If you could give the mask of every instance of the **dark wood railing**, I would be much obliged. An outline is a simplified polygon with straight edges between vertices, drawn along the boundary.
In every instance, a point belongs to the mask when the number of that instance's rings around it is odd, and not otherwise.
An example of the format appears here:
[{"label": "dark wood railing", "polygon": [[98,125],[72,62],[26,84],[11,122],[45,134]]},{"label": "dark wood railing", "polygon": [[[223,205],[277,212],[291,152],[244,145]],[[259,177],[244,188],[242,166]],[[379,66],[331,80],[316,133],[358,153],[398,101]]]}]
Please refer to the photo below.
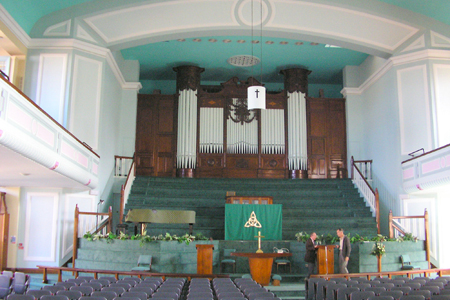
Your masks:
[{"label": "dark wood railing", "polygon": [[145,277],[149,277],[153,276],[158,277],[162,277],[164,281],[168,277],[178,277],[187,278],[190,282],[191,278],[229,278],[229,275],[223,274],[202,274],[180,273],[158,273],[130,271],[104,270],[83,269],[75,268],[60,267],[40,266],[36,266],[43,271],[43,283],[48,283],[47,275],[49,272],[58,274],[58,282],[62,282],[62,272],[73,272],[75,277],[78,277],[79,273],[86,273],[93,274],[95,279],[98,279],[98,274],[103,274],[114,275],[117,280],[119,279],[119,275],[136,276],[140,278]]},{"label": "dark wood railing", "polygon": [[108,213],[86,212],[80,212],[78,206],[76,205],[74,218],[74,222],[73,245],[73,250],[72,263],[75,268],[75,261],[77,257],[78,243],[78,236],[80,231],[79,226],[79,215],[86,215],[95,216],[96,219],[100,216],[108,216],[101,223],[97,225],[93,234],[95,234],[99,232],[105,228],[107,232],[111,232],[112,218],[112,207],[109,207]]},{"label": "dark wood railing", "polygon": [[[372,179],[371,170],[371,166],[372,162],[371,160],[359,161],[355,161],[352,155],[351,162],[352,167],[351,172],[351,178],[353,182],[358,188],[367,203],[368,203],[375,215],[377,227],[378,234],[380,234],[380,224],[379,201],[379,194],[377,189],[373,190],[373,189],[370,185],[367,180],[367,175]],[[363,174],[360,169],[361,165],[365,165],[366,174]],[[367,167],[368,164],[370,164],[370,172],[367,172],[368,168]]]},{"label": "dark wood railing", "polygon": [[132,184],[134,180],[136,171],[135,156],[134,154],[133,159],[133,160],[126,179],[125,184],[121,186],[121,193],[120,204],[119,219],[120,217],[119,223],[122,224],[123,222],[124,208],[126,203],[127,203]]},{"label": "dark wood railing", "polygon": [[117,156],[116,154],[115,159],[115,176],[120,177],[124,177],[128,175],[130,169],[133,162],[133,157],[125,156]]},{"label": "dark wood railing", "polygon": [[370,280],[372,278],[381,278],[385,277],[392,278],[392,276],[405,276],[409,278],[415,274],[420,275],[424,274],[424,277],[428,277],[431,274],[437,274],[438,276],[449,275],[450,273],[450,269],[425,269],[423,270],[415,270],[399,271],[377,272],[356,273],[338,274],[331,274],[315,275],[311,275],[311,277],[318,278],[324,278],[328,279],[337,278],[354,278],[358,277],[360,278],[365,277]]},{"label": "dark wood railing", "polygon": [[389,236],[390,238],[394,238],[394,231],[396,230],[400,233],[404,235],[406,235],[407,234],[396,221],[397,220],[404,219],[424,219],[425,240],[425,244],[426,256],[428,264],[428,267],[431,268],[430,256],[429,225],[429,218],[427,210],[425,208],[424,215],[422,216],[393,216],[392,211],[393,210],[390,210],[389,215]]}]

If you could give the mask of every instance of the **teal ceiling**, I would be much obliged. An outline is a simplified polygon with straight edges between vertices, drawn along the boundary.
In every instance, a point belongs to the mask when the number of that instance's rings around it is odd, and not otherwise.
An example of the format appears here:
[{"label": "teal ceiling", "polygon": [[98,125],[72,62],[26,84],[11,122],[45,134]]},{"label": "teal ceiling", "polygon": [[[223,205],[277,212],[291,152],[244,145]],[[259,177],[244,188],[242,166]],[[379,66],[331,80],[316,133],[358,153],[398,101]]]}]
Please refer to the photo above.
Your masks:
[{"label": "teal ceiling", "polygon": [[[198,37],[202,41],[195,42],[193,38],[188,38],[183,42],[172,40],[123,49],[122,53],[125,59],[139,60],[141,68],[140,80],[170,80],[175,79],[175,73],[171,70],[175,66],[186,64],[197,65],[206,69],[202,76],[202,80],[213,81],[223,81],[228,79],[232,76],[237,76],[241,79],[245,79],[253,74],[256,78],[260,79],[261,63],[252,68],[234,67],[225,61],[230,57],[235,55],[252,54],[251,36],[215,36],[213,37]],[[262,59],[262,82],[283,82],[283,77],[279,74],[279,70],[291,67],[303,67],[313,71],[309,77],[310,83],[335,84],[342,84],[342,68],[347,65],[358,65],[366,58],[367,54],[341,48],[327,47],[323,44],[311,45],[312,40],[308,41],[302,41],[268,37],[263,39],[261,56],[261,44],[253,45],[253,54]],[[0,0],[0,3],[29,35],[35,23],[41,18],[57,11],[64,10],[70,19],[70,14],[89,14],[116,6],[130,5],[135,2],[141,2],[146,0]],[[450,25],[450,0],[377,0],[419,13],[435,19],[446,24]],[[230,39],[231,43],[223,43],[224,39]],[[244,43],[238,43],[237,40],[244,40]],[[214,38],[217,42],[209,42]],[[301,41],[303,45],[295,45]],[[274,43],[266,44],[267,40]],[[371,5],[377,1],[370,1]]]},{"label": "teal ceiling", "polygon": [[[262,66],[262,82],[283,82],[283,76],[278,74],[280,70],[292,67],[301,67],[314,71],[308,76],[310,83],[342,84],[342,69],[347,65],[358,65],[367,58],[367,54],[342,48],[326,47],[322,44],[312,46],[310,42],[276,38],[263,38],[261,56],[261,44],[251,44],[251,37],[239,36],[215,36],[213,37],[203,37],[196,41],[191,38],[182,42],[175,40],[145,45],[122,50],[125,59],[139,60],[141,64],[141,80],[154,80],[158,79],[167,80],[175,79],[176,75],[171,67],[186,64],[193,64],[206,69],[202,76],[202,80],[211,81],[225,81],[234,76],[238,76],[241,80],[246,79],[253,74],[255,78],[260,79]],[[261,63],[253,67],[236,67],[227,63],[227,59],[236,55],[251,55],[253,50],[253,55],[263,60],[261,67]],[[223,40],[232,41],[224,44]],[[259,40],[258,36],[253,40]]]},{"label": "teal ceiling", "polygon": [[19,24],[25,32],[29,34],[31,30],[34,25],[40,18],[49,14],[53,12],[73,6],[79,4],[92,1],[93,0],[0,0],[0,3]]}]

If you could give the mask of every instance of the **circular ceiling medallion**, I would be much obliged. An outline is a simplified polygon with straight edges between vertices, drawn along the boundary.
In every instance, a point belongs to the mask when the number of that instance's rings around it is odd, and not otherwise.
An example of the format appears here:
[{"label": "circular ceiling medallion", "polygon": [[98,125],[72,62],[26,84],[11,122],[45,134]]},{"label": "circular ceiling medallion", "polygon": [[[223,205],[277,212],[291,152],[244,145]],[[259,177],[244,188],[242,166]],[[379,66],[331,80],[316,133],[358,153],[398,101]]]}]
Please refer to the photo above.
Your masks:
[{"label": "circular ceiling medallion", "polygon": [[239,55],[231,57],[226,61],[230,64],[234,66],[244,67],[248,67],[256,65],[260,62],[260,59],[254,56],[248,55]]},{"label": "circular ceiling medallion", "polygon": [[250,26],[254,26],[265,25],[269,21],[273,14],[273,10],[271,0],[261,0],[257,1],[249,0],[240,0],[234,5],[235,16],[236,20],[242,25]]}]

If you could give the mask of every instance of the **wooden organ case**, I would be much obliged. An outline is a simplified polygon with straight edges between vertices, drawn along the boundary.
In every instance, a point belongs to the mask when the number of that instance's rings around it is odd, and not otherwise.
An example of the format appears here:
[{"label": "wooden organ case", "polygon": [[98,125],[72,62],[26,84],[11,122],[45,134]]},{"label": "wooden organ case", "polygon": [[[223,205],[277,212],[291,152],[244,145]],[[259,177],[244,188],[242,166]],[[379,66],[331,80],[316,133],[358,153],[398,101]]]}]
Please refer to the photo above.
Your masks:
[{"label": "wooden organ case", "polygon": [[[244,82],[234,77],[219,86],[201,87],[200,82],[200,74],[204,70],[197,67],[184,66],[173,69],[177,72],[177,85],[178,95],[139,95],[138,102],[136,141],[136,175],[196,177],[255,178],[335,178],[346,174],[346,146],[345,99],[315,98],[307,98],[307,75],[311,72],[300,68],[281,71],[285,78],[285,89],[278,93],[266,93],[266,110],[247,111],[246,106],[247,86],[260,84],[257,80],[250,78]],[[181,103],[180,93],[188,89],[192,90],[196,98],[194,110]],[[181,160],[177,156],[181,150],[189,154],[191,167],[185,168],[176,164]],[[191,109],[189,119],[184,123],[194,128],[186,130],[180,112],[186,109]],[[298,96],[303,97],[304,107],[292,106],[292,99]],[[298,110],[300,115],[304,116],[304,125],[298,125],[297,116],[291,114],[290,110]],[[178,136],[182,134],[194,136],[194,140],[186,142]],[[193,150],[187,151],[181,143],[188,143]]]},{"label": "wooden organ case", "polygon": [[[261,110],[250,111],[246,110],[246,102],[248,82],[243,82],[233,78],[222,84],[222,88],[219,92],[213,93],[202,91],[198,94],[198,101],[200,108],[200,120],[203,114],[208,121],[199,121],[199,129],[198,166],[196,172],[198,177],[256,178],[286,178],[288,174],[286,163],[286,153],[283,142],[278,153],[273,149],[272,153],[266,154],[261,143],[263,127],[261,123],[262,115]],[[286,103],[283,93],[266,95],[267,110],[279,110],[284,118]],[[208,140],[208,134],[213,136],[216,134],[208,126],[215,127],[220,126],[219,130],[223,128],[223,142],[218,148],[214,143],[202,142],[203,138]],[[213,116],[205,116],[209,111],[214,112],[211,108],[215,108],[222,116],[222,124],[218,124]],[[283,121],[277,131],[284,135],[280,138],[285,142],[285,125]],[[255,86],[260,83],[253,79]],[[203,135],[202,130],[208,132]]]}]

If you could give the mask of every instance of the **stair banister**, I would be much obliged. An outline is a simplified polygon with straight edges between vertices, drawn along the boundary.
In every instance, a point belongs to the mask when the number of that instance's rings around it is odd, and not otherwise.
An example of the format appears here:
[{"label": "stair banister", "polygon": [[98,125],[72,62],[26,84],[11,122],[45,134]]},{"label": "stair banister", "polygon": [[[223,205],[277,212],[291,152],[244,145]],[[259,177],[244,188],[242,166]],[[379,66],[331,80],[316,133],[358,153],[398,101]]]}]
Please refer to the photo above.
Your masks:
[{"label": "stair banister", "polygon": [[87,212],[80,212],[78,206],[76,204],[74,215],[74,225],[73,240],[73,244],[72,259],[73,267],[75,267],[75,261],[77,257],[78,239],[80,230],[79,229],[79,223],[80,225],[79,219],[80,215],[86,215],[95,216],[96,219],[100,216],[104,216],[106,217],[100,224],[98,228],[95,228],[94,234],[101,231],[106,226],[108,234],[112,229],[112,207],[110,206],[107,213]]},{"label": "stair banister", "polygon": [[394,230],[396,230],[400,233],[406,236],[406,232],[401,228],[395,224],[396,220],[405,219],[424,219],[425,239],[425,244],[426,256],[428,264],[428,268],[431,268],[430,256],[429,225],[429,217],[428,212],[425,208],[424,215],[422,216],[393,216],[392,211],[393,210],[390,210],[389,215],[389,238],[394,238]]},{"label": "stair banister", "polygon": [[[365,200],[371,208],[372,211],[375,215],[377,226],[377,231],[379,235],[380,233],[379,208],[379,194],[377,189],[373,190],[373,189],[368,182],[366,178],[371,178],[371,174],[367,174],[367,170],[371,170],[371,166],[372,160],[355,161],[352,155],[351,162],[352,166],[351,171],[351,177],[353,182],[357,187],[360,192],[363,196]],[[361,164],[363,162],[365,166],[370,165],[370,168],[365,167],[365,177],[361,172],[357,164]]]},{"label": "stair banister", "polygon": [[129,171],[124,185],[121,186],[120,210],[119,215],[119,223],[122,224],[123,222],[124,208],[128,200],[129,195],[131,190],[131,187],[136,175],[135,172],[136,170],[135,165],[136,167],[135,159],[136,155],[133,155],[133,160]]}]

